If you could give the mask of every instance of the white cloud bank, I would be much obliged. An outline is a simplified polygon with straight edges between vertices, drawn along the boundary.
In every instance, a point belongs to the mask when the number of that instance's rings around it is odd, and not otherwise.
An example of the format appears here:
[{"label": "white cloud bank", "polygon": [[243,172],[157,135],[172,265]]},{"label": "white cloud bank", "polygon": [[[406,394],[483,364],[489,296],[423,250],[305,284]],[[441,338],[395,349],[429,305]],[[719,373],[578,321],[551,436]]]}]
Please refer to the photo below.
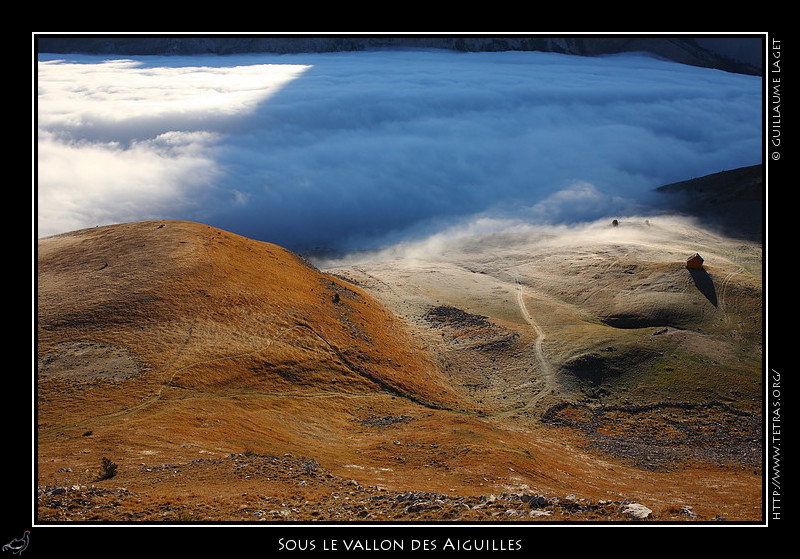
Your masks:
[{"label": "white cloud bank", "polygon": [[635,55],[587,58],[545,53],[463,53],[415,51],[221,57],[148,57],[111,61],[92,56],[66,60],[41,55],[38,70],[38,231],[40,236],[102,224],[154,218],[196,220],[302,251],[312,247],[369,248],[410,235],[432,233],[473,216],[537,223],[590,220],[617,212],[637,211],[657,185],[761,162],[761,82],[758,78],[686,66]]}]

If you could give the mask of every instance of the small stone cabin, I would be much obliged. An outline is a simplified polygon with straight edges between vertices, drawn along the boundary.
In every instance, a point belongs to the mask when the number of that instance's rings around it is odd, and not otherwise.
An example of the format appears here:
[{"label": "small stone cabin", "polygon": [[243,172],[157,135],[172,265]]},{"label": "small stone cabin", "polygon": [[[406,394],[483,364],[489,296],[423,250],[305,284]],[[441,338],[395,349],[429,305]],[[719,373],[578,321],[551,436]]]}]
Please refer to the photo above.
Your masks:
[{"label": "small stone cabin", "polygon": [[704,260],[699,254],[695,254],[695,255],[689,258],[686,263],[686,267],[692,269],[702,269]]}]

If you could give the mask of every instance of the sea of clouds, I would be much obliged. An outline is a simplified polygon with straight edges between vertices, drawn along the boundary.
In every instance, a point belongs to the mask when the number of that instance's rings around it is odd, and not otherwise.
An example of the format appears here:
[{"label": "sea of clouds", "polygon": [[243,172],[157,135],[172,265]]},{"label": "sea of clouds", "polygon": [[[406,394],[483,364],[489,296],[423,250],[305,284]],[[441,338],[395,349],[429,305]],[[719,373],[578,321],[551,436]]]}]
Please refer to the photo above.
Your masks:
[{"label": "sea of clouds", "polygon": [[326,54],[115,58],[39,54],[36,82],[36,225],[38,237],[99,225],[149,219],[181,219],[201,222],[299,251],[371,249],[452,229],[571,223],[646,211],[659,185],[762,162],[762,84],[760,78],[682,65],[636,54],[591,58],[535,52],[461,53],[442,51],[378,51]]}]

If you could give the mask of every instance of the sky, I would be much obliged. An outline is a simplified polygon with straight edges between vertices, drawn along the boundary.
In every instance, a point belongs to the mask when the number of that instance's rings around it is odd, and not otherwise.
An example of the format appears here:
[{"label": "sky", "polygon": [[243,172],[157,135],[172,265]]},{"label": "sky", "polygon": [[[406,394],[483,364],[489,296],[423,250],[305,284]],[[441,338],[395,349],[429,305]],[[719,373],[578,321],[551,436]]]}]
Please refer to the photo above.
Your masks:
[{"label": "sky", "polygon": [[761,78],[683,65],[635,54],[591,58],[539,52],[460,53],[434,50],[318,54],[114,58],[39,54],[36,81],[36,228],[39,237],[100,225],[152,219],[179,219],[201,222],[300,252],[367,250],[452,229],[574,223],[652,211],[653,189],[661,185],[761,162]]}]

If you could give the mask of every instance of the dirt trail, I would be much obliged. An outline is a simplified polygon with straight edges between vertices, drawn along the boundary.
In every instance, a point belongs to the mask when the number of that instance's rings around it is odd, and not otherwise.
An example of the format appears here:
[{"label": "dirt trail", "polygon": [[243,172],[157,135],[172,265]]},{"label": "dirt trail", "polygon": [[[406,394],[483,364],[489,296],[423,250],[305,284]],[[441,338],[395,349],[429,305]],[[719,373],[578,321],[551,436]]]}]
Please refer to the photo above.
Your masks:
[{"label": "dirt trail", "polygon": [[545,333],[529,312],[524,301],[524,288],[522,284],[516,281],[516,298],[521,313],[524,318],[536,332],[537,336],[534,345],[534,351],[541,373],[541,377],[544,381],[544,387],[539,393],[531,398],[528,403],[522,411],[525,411],[531,407],[536,405],[541,399],[554,390],[555,386],[554,375],[552,367],[546,358],[543,351],[543,343],[546,337]]}]

